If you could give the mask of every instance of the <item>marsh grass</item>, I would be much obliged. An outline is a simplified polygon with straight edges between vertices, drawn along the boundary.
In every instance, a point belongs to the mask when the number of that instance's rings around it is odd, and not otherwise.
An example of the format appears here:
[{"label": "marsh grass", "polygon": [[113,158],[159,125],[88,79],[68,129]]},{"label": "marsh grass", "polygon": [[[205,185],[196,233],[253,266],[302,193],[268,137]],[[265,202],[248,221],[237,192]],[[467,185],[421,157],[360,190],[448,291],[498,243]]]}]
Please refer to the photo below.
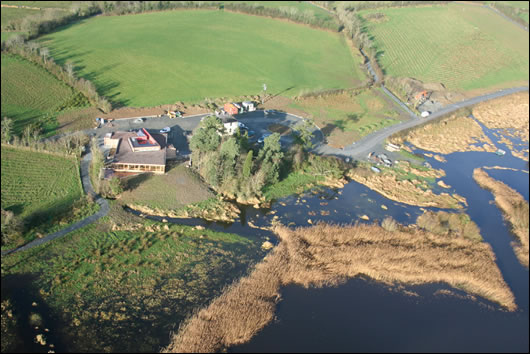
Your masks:
[{"label": "marsh grass", "polygon": [[483,188],[491,191],[495,198],[495,202],[504,215],[507,221],[511,224],[513,233],[517,238],[519,242],[512,242],[512,246],[518,259],[521,264],[528,268],[529,264],[529,205],[519,193],[505,184],[490,177],[484,170],[478,168],[473,171],[473,179]]},{"label": "marsh grass", "polygon": [[208,306],[198,311],[181,325],[165,352],[212,352],[247,342],[274,318],[275,304],[280,298],[280,287],[289,284],[317,287],[340,284],[348,278],[364,275],[387,284],[398,282],[410,285],[435,282],[445,282],[454,287],[463,289],[497,302],[510,311],[516,310],[514,298],[495,263],[495,257],[489,245],[450,235],[439,235],[412,228],[390,232],[377,225],[334,226],[322,223],[310,228],[299,228],[292,230],[282,226],[276,226],[275,231],[281,241],[250,274],[230,286]]}]

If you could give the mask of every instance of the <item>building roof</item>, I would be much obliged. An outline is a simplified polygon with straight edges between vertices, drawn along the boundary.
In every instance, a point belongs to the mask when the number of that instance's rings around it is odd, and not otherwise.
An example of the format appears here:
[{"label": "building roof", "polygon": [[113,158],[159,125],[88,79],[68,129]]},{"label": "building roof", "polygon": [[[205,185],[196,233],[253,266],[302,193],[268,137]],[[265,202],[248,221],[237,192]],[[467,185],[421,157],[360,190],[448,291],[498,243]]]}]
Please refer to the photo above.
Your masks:
[{"label": "building roof", "polygon": [[136,132],[117,132],[113,134],[113,139],[121,139],[117,149],[113,163],[139,164],[144,165],[166,165],[166,153],[167,143],[165,135],[154,133],[150,135],[156,140],[162,149],[155,151],[141,151],[133,152],[128,141],[130,137],[137,137]]},{"label": "building roof", "polygon": [[221,120],[223,124],[237,122],[237,120],[235,118],[231,117],[222,117]]}]

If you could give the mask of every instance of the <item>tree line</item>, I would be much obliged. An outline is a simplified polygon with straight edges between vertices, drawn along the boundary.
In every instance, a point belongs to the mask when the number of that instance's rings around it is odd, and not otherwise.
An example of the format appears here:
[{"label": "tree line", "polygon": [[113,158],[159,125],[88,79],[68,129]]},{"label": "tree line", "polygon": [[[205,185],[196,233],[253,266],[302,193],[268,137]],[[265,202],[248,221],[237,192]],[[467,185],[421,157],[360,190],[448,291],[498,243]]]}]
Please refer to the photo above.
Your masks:
[{"label": "tree line", "polygon": [[1,43],[1,47],[2,53],[8,53],[20,56],[27,60],[40,66],[52,74],[59,80],[76,90],[80,92],[95,106],[105,113],[112,111],[112,104],[104,97],[99,95],[94,84],[89,80],[82,78],[77,78],[74,71],[74,66],[71,61],[67,61],[63,67],[56,63],[52,56],[51,57],[49,48],[43,47],[37,42],[31,41],[27,42],[22,36],[16,35]]},{"label": "tree line", "polygon": [[313,124],[308,120],[295,129],[294,137],[295,144],[287,151],[282,150],[279,133],[274,133],[265,139],[261,148],[254,147],[249,143],[247,134],[239,131],[230,136],[224,134],[224,127],[220,119],[215,116],[208,116],[202,121],[190,140],[192,166],[209,185],[219,193],[231,199],[235,199],[242,203],[250,203],[255,204],[264,201],[263,192],[265,188],[275,184],[292,172],[301,172],[325,178],[343,178],[349,167],[338,158],[317,156],[308,152],[312,145],[311,141]]}]

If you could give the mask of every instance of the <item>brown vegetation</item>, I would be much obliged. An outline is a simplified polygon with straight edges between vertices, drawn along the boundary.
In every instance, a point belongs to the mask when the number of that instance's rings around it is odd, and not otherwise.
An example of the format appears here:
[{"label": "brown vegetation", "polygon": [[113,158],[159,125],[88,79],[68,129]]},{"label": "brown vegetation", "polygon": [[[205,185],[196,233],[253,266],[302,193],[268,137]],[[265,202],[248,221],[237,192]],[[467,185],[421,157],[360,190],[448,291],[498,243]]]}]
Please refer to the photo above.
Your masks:
[{"label": "brown vegetation", "polygon": [[447,193],[434,194],[423,178],[423,177],[438,178],[442,176],[441,170],[420,171],[412,168],[406,164],[400,164],[405,170],[401,170],[384,168],[381,173],[375,173],[370,170],[369,166],[360,166],[349,171],[348,177],[357,182],[362,184],[379,193],[389,199],[411,205],[426,207],[453,208],[459,208],[463,207],[459,203],[466,203],[466,199],[456,194],[451,195]]},{"label": "brown vegetation", "polygon": [[[412,130],[404,136],[396,136],[391,139],[391,143],[402,144],[405,140],[422,149],[431,151],[443,154],[447,154],[459,151],[480,151],[495,152],[497,149],[490,139],[485,135],[478,123],[471,119],[458,115],[451,115],[450,117]],[[480,143],[483,146],[475,146]]]},{"label": "brown vegetation", "polygon": [[495,262],[495,257],[489,245],[450,235],[438,235],[412,228],[401,227],[392,233],[377,225],[359,225],[342,227],[322,224],[308,228],[298,228],[294,230],[281,226],[276,226],[275,231],[281,241],[250,274],[231,286],[208,306],[183,323],[171,343],[164,351],[173,352],[212,352],[247,341],[274,318],[275,304],[278,300],[280,287],[292,283],[306,287],[336,285],[348,278],[364,275],[388,284],[399,282],[407,284],[420,284],[428,282],[445,282],[454,287],[460,288],[495,301],[512,311],[516,308],[513,295],[505,282]]},{"label": "brown vegetation", "polygon": [[463,237],[475,241],[481,241],[480,229],[478,227],[470,218],[466,213],[450,213],[442,211],[437,212],[429,211],[424,211],[424,214],[420,215],[417,220],[416,223],[419,227],[438,235],[452,235],[456,237]]},{"label": "brown vegetation", "polygon": [[529,141],[529,92],[521,92],[515,94],[483,102],[473,108],[473,115],[489,129],[514,129],[509,132],[505,132],[509,135],[512,134],[527,142]]},{"label": "brown vegetation", "polygon": [[529,264],[529,205],[520,194],[505,184],[490,177],[484,170],[478,168],[473,171],[473,179],[483,188],[490,190],[494,196],[496,204],[503,213],[505,218],[511,223],[513,234],[518,238],[519,244],[512,242],[515,253],[521,264],[528,268]]}]

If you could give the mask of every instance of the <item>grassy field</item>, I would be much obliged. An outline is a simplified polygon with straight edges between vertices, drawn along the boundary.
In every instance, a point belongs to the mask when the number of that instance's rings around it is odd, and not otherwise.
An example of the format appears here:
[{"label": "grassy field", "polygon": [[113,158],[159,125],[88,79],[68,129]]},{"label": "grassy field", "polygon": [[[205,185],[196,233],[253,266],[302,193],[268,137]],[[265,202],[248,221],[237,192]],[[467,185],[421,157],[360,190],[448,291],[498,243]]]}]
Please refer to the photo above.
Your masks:
[{"label": "grassy field", "polygon": [[372,132],[397,123],[401,119],[397,110],[383,98],[379,89],[373,89],[353,96],[348,93],[318,98],[311,98],[299,100],[290,104],[288,108],[293,108],[304,112],[315,121],[327,138],[329,144],[333,146],[340,147],[350,144],[355,141]]},{"label": "grassy field", "polygon": [[24,234],[23,236],[26,242],[36,237],[36,233],[44,234],[58,230],[68,223],[93,213],[94,205],[88,206],[82,197],[83,193],[80,180],[78,163],[74,159],[37,152],[2,146],[1,151],[1,205],[2,209],[11,211],[25,223]]},{"label": "grassy field", "polygon": [[448,4],[450,5],[410,8],[398,8],[374,10],[361,13],[379,12],[385,14],[386,19],[377,23],[367,21],[365,28],[374,37],[375,45],[379,52],[378,60],[386,75],[397,77],[411,77],[427,82],[442,83],[450,90],[461,90],[490,89],[516,85],[529,81],[529,34],[487,8],[460,4]]},{"label": "grassy field", "polygon": [[[41,247],[7,257],[2,257],[2,283],[7,277],[18,278],[29,272],[39,274],[31,283],[32,301],[39,303],[34,312],[47,307],[60,327],[54,334],[70,351],[87,352],[157,352],[161,346],[167,345],[170,333],[193,309],[204,305],[220,293],[222,287],[244,274],[250,262],[264,256],[256,240],[231,234],[200,230],[184,226],[149,222],[113,208],[111,217]],[[23,310],[19,306],[31,307],[31,302],[14,301],[14,309],[17,314]],[[32,337],[33,328],[18,328]],[[119,229],[110,231],[111,225],[120,223]],[[11,298],[16,299],[16,290],[11,289]]]},{"label": "grassy field", "polygon": [[[9,21],[21,19],[27,16],[35,15],[41,13],[41,11],[39,10],[20,8],[8,8],[2,7],[0,11],[1,13],[1,17],[2,29]],[[4,2],[1,3],[4,4]]]},{"label": "grassy field", "polygon": [[[251,5],[255,4],[259,6],[279,8],[293,8],[297,9],[299,13],[303,13],[305,11],[310,11],[314,13],[315,18],[324,20],[329,21],[334,21],[334,20],[331,14],[323,9],[305,2],[297,1],[241,1]],[[223,3],[239,3],[240,1],[223,1]]]},{"label": "grassy field", "polygon": [[293,95],[304,89],[326,89],[350,87],[358,84],[365,78],[359,67],[359,58],[354,56],[342,37],[336,34],[278,20],[219,11],[203,10],[184,10],[124,16],[95,17],[58,32],[45,36],[41,40],[42,44],[50,47],[52,56],[61,64],[70,59],[75,63],[77,74],[94,81],[100,94],[109,97],[115,103],[132,106],[151,106],[179,101],[200,101],[207,97],[219,97],[261,93],[263,83],[267,84],[267,93]]},{"label": "grassy field", "polygon": [[44,135],[53,134],[58,125],[55,119],[57,112],[66,108],[72,108],[76,106],[87,106],[88,102],[84,97],[77,94],[68,86],[58,80],[44,69],[22,58],[11,55],[1,54],[1,116],[13,119],[14,123],[13,131],[17,134],[21,133],[26,125],[39,122],[43,125]]},{"label": "grassy field", "polygon": [[122,195],[120,200],[126,204],[136,204],[164,210],[172,210],[180,208],[189,204],[204,201],[214,196],[207,186],[183,164],[171,168],[165,175],[157,175],[143,174],[128,178],[126,182],[124,182],[127,186],[125,191]]},{"label": "grassy field", "polygon": [[69,8],[72,4],[76,2],[77,1],[1,1],[2,4],[8,5],[25,6],[29,7],[48,8]]}]

